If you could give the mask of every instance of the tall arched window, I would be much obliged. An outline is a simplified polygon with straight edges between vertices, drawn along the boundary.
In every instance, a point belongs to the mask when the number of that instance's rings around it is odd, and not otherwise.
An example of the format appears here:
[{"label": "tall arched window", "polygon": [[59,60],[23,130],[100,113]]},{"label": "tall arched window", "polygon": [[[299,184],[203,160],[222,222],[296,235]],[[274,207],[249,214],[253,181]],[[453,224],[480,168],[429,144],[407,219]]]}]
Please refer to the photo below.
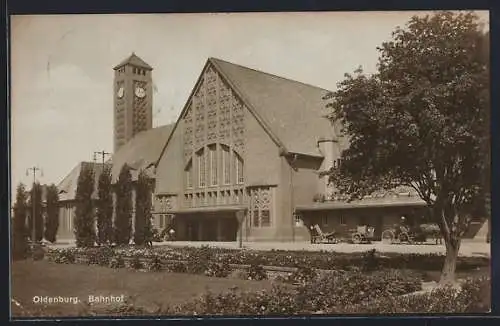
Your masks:
[{"label": "tall arched window", "polygon": [[186,178],[186,187],[189,188],[193,188],[193,174],[192,176],[193,171],[192,166],[193,168],[192,160],[190,160],[185,170]]},{"label": "tall arched window", "polygon": [[201,149],[201,150],[197,152],[198,170],[198,183],[199,187],[205,187],[206,183],[206,173],[205,154],[203,149]]},{"label": "tall arched window", "polygon": [[214,186],[218,184],[217,154],[217,146],[215,144],[208,146],[209,152],[210,172],[210,186]]},{"label": "tall arched window", "polygon": [[229,147],[225,145],[221,145],[222,153],[222,171],[223,183],[224,185],[228,185],[231,183],[230,170],[231,163],[230,158],[230,151]]},{"label": "tall arched window", "polygon": [[243,165],[243,161],[241,157],[235,152],[234,151],[235,163],[235,171],[236,183],[239,184],[243,184],[244,182]]}]

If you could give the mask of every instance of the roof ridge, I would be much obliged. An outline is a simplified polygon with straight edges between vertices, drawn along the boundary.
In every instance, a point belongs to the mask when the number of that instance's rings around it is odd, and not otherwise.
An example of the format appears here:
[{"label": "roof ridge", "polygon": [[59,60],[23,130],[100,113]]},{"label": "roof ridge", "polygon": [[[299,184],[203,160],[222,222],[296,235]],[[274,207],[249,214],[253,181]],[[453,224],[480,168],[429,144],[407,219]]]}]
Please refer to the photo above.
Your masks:
[{"label": "roof ridge", "polygon": [[69,172],[58,184],[58,185],[62,184],[65,180],[69,178],[72,173],[80,167],[81,170],[82,161],[79,161]]},{"label": "roof ridge", "polygon": [[323,90],[327,92],[331,92],[333,91],[327,89],[310,84],[299,81],[289,78],[270,73],[260,70],[246,66],[245,66],[228,61],[221,59],[213,57],[209,57],[209,60],[213,60],[218,61],[229,64],[234,66],[253,71],[259,73],[274,77],[287,81],[318,89]]}]

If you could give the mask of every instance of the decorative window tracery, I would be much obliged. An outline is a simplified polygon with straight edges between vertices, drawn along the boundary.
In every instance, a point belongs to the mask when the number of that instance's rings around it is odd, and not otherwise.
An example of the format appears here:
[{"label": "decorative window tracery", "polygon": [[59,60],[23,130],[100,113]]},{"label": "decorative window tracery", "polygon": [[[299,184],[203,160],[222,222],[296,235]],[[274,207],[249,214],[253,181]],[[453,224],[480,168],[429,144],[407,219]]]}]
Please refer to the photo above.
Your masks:
[{"label": "decorative window tracery", "polygon": [[272,225],[272,218],[271,214],[272,210],[272,187],[258,187],[250,189],[251,204],[250,202],[251,210],[250,208],[252,223],[253,227],[268,227]]},{"label": "decorative window tracery", "polygon": [[245,149],[244,143],[245,127],[245,116],[246,108],[236,95],[231,88],[217,72],[215,68],[209,65],[202,76],[198,85],[189,103],[183,118],[184,126],[184,159],[186,163],[190,158],[194,149],[199,148],[209,143],[216,143],[216,142],[228,144],[239,153],[243,156]]}]

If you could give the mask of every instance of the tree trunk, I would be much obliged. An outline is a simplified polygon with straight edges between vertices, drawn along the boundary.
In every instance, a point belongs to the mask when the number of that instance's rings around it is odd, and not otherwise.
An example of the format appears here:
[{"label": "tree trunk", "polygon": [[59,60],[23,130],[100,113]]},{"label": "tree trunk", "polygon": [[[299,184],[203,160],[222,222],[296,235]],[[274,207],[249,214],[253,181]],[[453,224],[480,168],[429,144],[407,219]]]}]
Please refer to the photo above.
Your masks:
[{"label": "tree trunk", "polygon": [[455,279],[456,264],[460,247],[460,240],[456,239],[452,236],[448,236],[450,237],[445,237],[446,253],[444,264],[440,280],[440,284],[455,284],[456,280]]}]

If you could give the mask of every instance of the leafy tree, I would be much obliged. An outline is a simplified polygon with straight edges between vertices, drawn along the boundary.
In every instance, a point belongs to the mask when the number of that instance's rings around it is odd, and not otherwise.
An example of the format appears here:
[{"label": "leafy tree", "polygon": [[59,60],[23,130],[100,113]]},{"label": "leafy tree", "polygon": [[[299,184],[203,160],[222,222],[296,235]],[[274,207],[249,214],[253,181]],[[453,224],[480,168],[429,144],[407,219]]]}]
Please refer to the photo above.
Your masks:
[{"label": "leafy tree", "polygon": [[94,246],[96,236],[95,232],[94,209],[92,199],[92,195],[94,191],[94,172],[92,166],[84,164],[82,167],[77,183],[77,188],[75,200],[76,202],[75,219],[74,219],[76,243],[77,247],[90,247]]},{"label": "leafy tree", "polygon": [[343,126],[343,132],[349,141],[349,147],[342,152],[340,167],[331,170],[330,179],[341,193],[349,195],[349,199],[360,198],[382,188],[386,190],[402,185],[412,187],[427,204],[432,218],[439,226],[446,245],[446,256],[441,277],[441,283],[454,282],[456,261],[462,238],[470,223],[471,212],[489,191],[489,185],[485,181],[489,176],[489,38],[482,32],[477,16],[473,13],[457,13],[444,12],[422,17],[413,17],[404,29],[398,27],[393,33],[393,38],[378,48],[380,55],[377,73],[368,76],[359,68],[353,75],[347,74],[336,91],[327,96],[332,113],[331,118]]},{"label": "leafy tree", "polygon": [[27,201],[28,194],[27,193],[24,186],[21,182],[17,187],[16,200],[13,209],[12,241],[12,254],[14,259],[21,259],[26,258],[27,252],[27,240],[28,236],[26,226],[26,216],[28,208]]},{"label": "leafy tree", "polygon": [[97,218],[97,226],[98,230],[97,243],[102,244],[111,243],[112,241],[113,226],[112,223],[113,207],[113,203],[111,181],[111,172],[109,166],[104,166],[103,171],[99,177],[98,186],[98,197],[96,214]]},{"label": "leafy tree", "polygon": [[132,181],[130,169],[126,163],[121,169],[118,180],[115,186],[116,200],[116,205],[115,228],[114,234],[116,243],[124,245],[129,244],[131,236],[132,218]]},{"label": "leafy tree", "polygon": [[38,182],[34,183],[30,192],[28,225],[29,231],[29,236],[33,241],[33,219],[35,226],[35,241],[40,242],[43,238],[44,230],[43,215],[42,192],[42,186]]},{"label": "leafy tree", "polygon": [[59,225],[59,196],[57,187],[53,183],[47,188],[46,203],[46,209],[45,232],[45,239],[53,243],[56,241],[56,237]]},{"label": "leafy tree", "polygon": [[152,229],[151,220],[152,216],[151,211],[151,193],[152,189],[151,184],[151,180],[143,170],[139,174],[136,188],[135,227],[134,242],[138,245],[142,245],[151,241],[152,241]]}]

